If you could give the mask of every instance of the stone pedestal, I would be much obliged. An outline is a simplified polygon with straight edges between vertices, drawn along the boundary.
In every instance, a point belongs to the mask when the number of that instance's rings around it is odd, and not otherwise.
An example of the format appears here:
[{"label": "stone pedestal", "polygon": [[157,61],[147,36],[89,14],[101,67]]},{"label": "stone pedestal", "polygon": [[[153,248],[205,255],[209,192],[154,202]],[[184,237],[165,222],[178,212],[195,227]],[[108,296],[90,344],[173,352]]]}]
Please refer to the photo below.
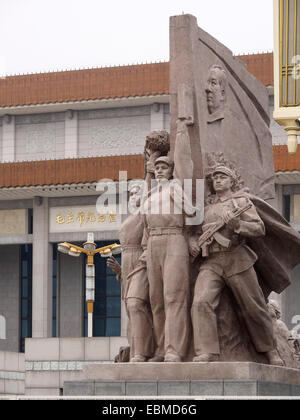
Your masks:
[{"label": "stone pedestal", "polygon": [[116,364],[96,364],[86,365],[83,369],[84,381],[64,382],[64,395],[85,395],[122,396],[196,396],[210,395],[223,396],[300,396],[300,370],[246,362],[217,362],[215,363],[156,363]]}]

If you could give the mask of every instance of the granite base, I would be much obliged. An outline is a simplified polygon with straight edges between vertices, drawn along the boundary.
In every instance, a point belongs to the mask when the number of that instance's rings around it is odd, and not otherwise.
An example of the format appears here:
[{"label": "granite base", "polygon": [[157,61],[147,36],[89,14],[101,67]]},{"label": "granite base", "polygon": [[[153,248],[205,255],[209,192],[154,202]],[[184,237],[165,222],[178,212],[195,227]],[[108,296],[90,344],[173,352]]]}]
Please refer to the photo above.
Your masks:
[{"label": "granite base", "polygon": [[98,396],[201,396],[209,395],[222,396],[300,396],[300,370],[254,363],[240,362],[217,362],[213,363],[146,363],[94,364],[86,365],[83,370],[85,379],[81,381],[64,382],[64,395],[69,396],[81,395]]}]

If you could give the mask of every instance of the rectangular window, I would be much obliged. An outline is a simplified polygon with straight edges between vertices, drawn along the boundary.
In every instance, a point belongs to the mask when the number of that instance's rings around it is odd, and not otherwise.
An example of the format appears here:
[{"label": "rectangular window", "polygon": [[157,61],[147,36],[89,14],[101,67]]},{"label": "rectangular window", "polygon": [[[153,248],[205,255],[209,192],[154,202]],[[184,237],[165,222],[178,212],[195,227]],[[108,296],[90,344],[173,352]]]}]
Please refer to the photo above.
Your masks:
[{"label": "rectangular window", "polygon": [[[116,275],[106,266],[107,258],[104,258],[99,255],[95,255],[94,259],[95,269],[95,300],[93,318],[93,336],[97,337],[110,336],[120,336],[121,330],[121,289],[120,284],[116,279]],[[98,248],[108,245],[113,242],[104,241],[102,242],[96,242],[97,248]],[[85,336],[87,336],[87,313],[86,302],[84,302],[85,310]],[[121,265],[121,255],[114,256]]]},{"label": "rectangular window", "polygon": [[289,195],[283,195],[283,215],[285,219],[289,222],[290,222],[291,210],[291,196]]},{"label": "rectangular window", "polygon": [[33,210],[34,209],[30,208],[28,210],[28,234],[33,234]]},{"label": "rectangular window", "polygon": [[294,197],[294,204],[293,202],[294,208],[293,207],[294,212],[294,223],[300,223],[300,194],[294,194],[293,199]]},{"label": "rectangular window", "polygon": [[32,244],[20,245],[21,251],[21,267],[20,272],[21,276],[20,299],[20,312],[21,316],[20,329],[20,352],[25,352],[25,338],[28,338],[32,336]]}]

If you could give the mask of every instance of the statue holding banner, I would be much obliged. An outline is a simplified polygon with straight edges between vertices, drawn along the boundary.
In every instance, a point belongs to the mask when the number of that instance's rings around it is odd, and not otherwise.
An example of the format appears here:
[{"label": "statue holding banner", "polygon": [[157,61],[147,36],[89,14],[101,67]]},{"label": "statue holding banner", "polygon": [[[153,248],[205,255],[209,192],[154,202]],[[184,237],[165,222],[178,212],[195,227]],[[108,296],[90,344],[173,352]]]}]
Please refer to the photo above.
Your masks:
[{"label": "statue holding banner", "polygon": [[[170,73],[171,115],[170,148],[160,152],[156,148],[161,141],[159,136],[152,143],[147,139],[145,149],[145,178],[147,182],[155,176],[158,184],[150,189],[140,208],[149,210],[150,201],[160,210],[164,203],[177,195],[185,199],[184,180],[192,181],[191,200],[181,213],[166,213],[146,211],[142,219],[144,228],[143,253],[139,249],[141,266],[126,275],[128,279],[144,270],[144,281],[136,282],[136,290],[148,290],[145,297],[153,318],[154,351],[151,357],[145,353],[141,361],[156,362],[175,362],[250,361],[282,366],[286,363],[277,350],[272,321],[267,305],[268,298],[272,290],[280,294],[290,283],[291,270],[300,262],[300,236],[291,226],[271,205],[275,197],[272,140],[269,128],[268,94],[264,86],[248,72],[244,64],[225,47],[197,26],[196,19],[190,15],[171,17],[170,32],[171,52]],[[190,224],[185,221],[186,215],[193,216],[199,209],[196,184],[197,180],[203,180],[205,187],[205,197],[200,204],[204,207],[204,221],[196,216]],[[131,325],[136,325],[137,310],[129,315]],[[142,244],[140,231],[136,244]]]}]

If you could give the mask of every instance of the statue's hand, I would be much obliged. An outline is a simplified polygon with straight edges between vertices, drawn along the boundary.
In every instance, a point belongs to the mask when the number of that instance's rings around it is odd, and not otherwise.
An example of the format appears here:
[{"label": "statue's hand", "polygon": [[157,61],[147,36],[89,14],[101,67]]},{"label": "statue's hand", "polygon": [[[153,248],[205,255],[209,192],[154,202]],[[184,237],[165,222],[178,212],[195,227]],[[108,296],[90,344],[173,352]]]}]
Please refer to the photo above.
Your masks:
[{"label": "statue's hand", "polygon": [[155,167],[153,162],[149,160],[146,164],[146,169],[147,173],[154,173]]},{"label": "statue's hand", "polygon": [[150,149],[149,162],[152,162],[154,164],[156,159],[161,156],[161,152],[156,150],[154,151]]},{"label": "statue's hand", "polygon": [[231,211],[226,211],[228,212],[224,212],[224,213],[222,216],[224,222],[229,228],[233,230],[237,230],[240,226],[240,219],[239,217],[235,217],[234,213]]},{"label": "statue's hand", "polygon": [[198,241],[196,237],[190,237],[188,241],[189,252],[193,257],[197,257],[200,252],[200,248],[198,244]]},{"label": "statue's hand", "polygon": [[121,273],[121,267],[117,260],[113,257],[109,257],[107,261],[107,266],[112,269],[115,273],[115,274],[120,275]]}]

